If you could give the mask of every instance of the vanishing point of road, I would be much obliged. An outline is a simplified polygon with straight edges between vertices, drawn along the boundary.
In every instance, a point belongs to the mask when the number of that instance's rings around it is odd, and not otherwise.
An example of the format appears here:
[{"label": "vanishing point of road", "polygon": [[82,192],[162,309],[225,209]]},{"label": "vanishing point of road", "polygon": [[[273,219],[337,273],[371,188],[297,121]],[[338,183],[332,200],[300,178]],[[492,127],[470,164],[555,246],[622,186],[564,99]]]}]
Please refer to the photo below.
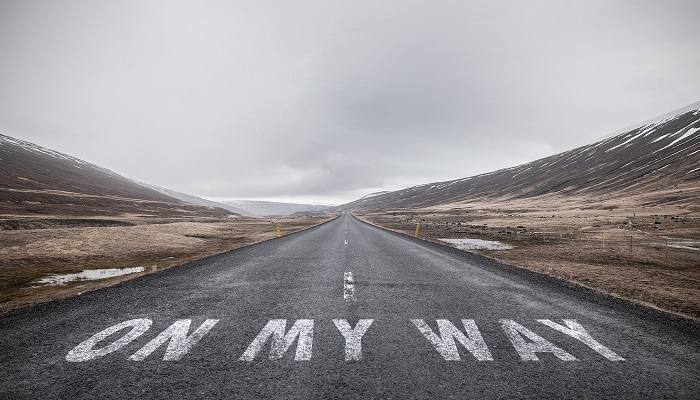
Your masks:
[{"label": "vanishing point of road", "polygon": [[211,257],[70,298],[37,305],[0,315],[0,399],[262,398],[671,398],[700,399],[700,327],[694,323],[602,295],[482,257],[370,226],[345,213],[340,218],[310,229]]}]

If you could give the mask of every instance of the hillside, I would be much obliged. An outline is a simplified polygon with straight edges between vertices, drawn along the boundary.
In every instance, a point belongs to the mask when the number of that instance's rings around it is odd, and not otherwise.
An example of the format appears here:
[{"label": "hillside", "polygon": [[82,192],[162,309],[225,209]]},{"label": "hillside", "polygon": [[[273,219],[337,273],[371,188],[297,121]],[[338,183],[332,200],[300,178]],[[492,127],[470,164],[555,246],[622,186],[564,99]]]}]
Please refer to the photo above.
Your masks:
[{"label": "hillside", "polygon": [[122,215],[126,214],[165,217],[188,216],[203,216],[210,217],[228,215],[232,213],[224,209],[191,204],[137,184],[132,181],[113,172],[79,159],[32,143],[0,134],[0,215],[8,216],[45,215],[78,216],[107,215]]},{"label": "hillside", "polygon": [[594,200],[636,196],[642,205],[672,204],[697,208],[697,197],[700,190],[700,101],[665,115],[626,129],[621,133],[592,144],[518,166],[476,176],[455,180],[426,184],[388,193],[365,197],[339,207],[343,209],[369,210],[423,208],[440,206],[459,208],[473,202],[514,201],[521,199],[545,199],[552,196],[586,198]]}]

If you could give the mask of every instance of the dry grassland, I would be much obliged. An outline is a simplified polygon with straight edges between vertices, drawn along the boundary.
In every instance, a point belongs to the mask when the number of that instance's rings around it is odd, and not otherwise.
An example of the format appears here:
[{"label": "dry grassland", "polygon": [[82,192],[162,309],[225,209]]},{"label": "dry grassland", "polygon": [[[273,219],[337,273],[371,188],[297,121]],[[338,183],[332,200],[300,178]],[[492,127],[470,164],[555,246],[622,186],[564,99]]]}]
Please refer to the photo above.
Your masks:
[{"label": "dry grassland", "polygon": [[517,213],[475,208],[470,210],[425,210],[417,212],[402,211],[358,214],[357,216],[371,223],[414,236],[416,225],[420,224],[418,237],[448,245],[437,240],[441,238],[471,238],[500,241],[514,246],[509,250],[470,250],[496,259],[501,262],[556,277],[611,295],[621,297],[652,307],[700,321],[700,216],[687,212],[683,215],[626,213],[613,210],[575,210],[549,212],[521,210]]},{"label": "dry grassland", "polygon": [[[331,219],[331,215],[320,217],[238,218],[178,219],[160,219],[133,217],[107,219],[93,218],[70,219],[52,218],[19,218],[0,220],[0,312],[30,304],[68,296],[105,286],[194,260],[276,237],[278,223],[283,235],[304,229]],[[89,269],[136,267],[144,266],[145,272],[94,281],[82,281],[52,286],[35,283],[38,279],[54,274],[76,273]]]}]

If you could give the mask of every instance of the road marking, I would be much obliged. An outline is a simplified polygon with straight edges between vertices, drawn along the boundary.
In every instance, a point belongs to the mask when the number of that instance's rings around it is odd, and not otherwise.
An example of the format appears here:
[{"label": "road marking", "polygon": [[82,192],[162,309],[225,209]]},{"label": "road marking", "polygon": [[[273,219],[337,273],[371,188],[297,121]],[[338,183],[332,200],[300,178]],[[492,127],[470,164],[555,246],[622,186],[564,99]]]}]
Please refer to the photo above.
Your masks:
[{"label": "road marking", "polygon": [[[112,326],[94,335],[71,350],[66,357],[67,362],[83,362],[98,358],[113,352],[128,344],[146,332],[152,324],[151,319],[133,319]],[[191,324],[191,319],[183,319],[177,321],[135,353],[128,360],[142,361],[164,343],[169,341],[163,360],[168,361],[174,361],[179,360],[192,349],[192,347],[220,320],[208,319],[194,332],[188,336],[189,329]],[[93,349],[96,345],[114,334],[128,327],[132,328],[125,336],[100,349]]]},{"label": "road marking", "polygon": [[372,319],[360,319],[353,330],[345,319],[333,319],[334,323],[346,340],[345,349],[345,362],[354,361],[360,361],[362,358],[362,349],[361,340],[367,330],[374,320]]},{"label": "road marking", "polygon": [[239,358],[239,361],[253,361],[256,356],[272,336],[272,342],[269,355],[269,360],[274,360],[283,358],[284,354],[298,336],[297,346],[294,361],[305,361],[310,360],[312,353],[314,319],[302,319],[296,320],[290,330],[285,334],[287,319],[275,319],[269,321],[267,324]]},{"label": "road marking", "polygon": [[138,361],[142,361],[168,340],[168,345],[163,360],[166,361],[176,361],[181,359],[196,343],[200,341],[205,334],[220,320],[216,319],[208,319],[197,329],[192,334],[188,336],[191,323],[191,319],[182,319],[177,321],[135,353],[128,360]]},{"label": "road marking", "polygon": [[[270,341],[269,360],[281,359],[297,340],[294,361],[305,361],[311,359],[314,330],[314,319],[297,319],[287,332],[287,319],[274,319],[269,321],[240,356],[239,361],[253,361],[266,345]],[[459,344],[479,361],[492,361],[493,357],[474,320],[468,319],[460,320],[464,330],[445,319],[435,320],[439,330],[435,331],[422,319],[410,319],[413,324],[446,361],[460,361]],[[65,358],[67,362],[80,362],[91,361],[117,351],[143,335],[153,324],[152,319],[130,319],[109,327],[93,335],[68,352]],[[141,362],[168,342],[163,357],[164,361],[181,360],[218,323],[219,319],[208,319],[189,335],[192,319],[179,319],[126,359]],[[576,357],[548,341],[515,321],[503,319],[498,322],[523,362],[540,361],[537,353],[551,353],[559,359],[565,361],[577,361]],[[623,358],[596,340],[574,319],[563,319],[563,325],[548,319],[537,319],[539,323],[578,340],[609,361],[623,361]],[[345,339],[345,362],[362,360],[362,339],[374,319],[360,319],[353,329],[346,319],[332,319],[335,325]],[[354,300],[354,280],[351,272],[347,270],[344,281],[344,296],[346,300]],[[547,361],[555,359],[550,356]]]},{"label": "road marking", "polygon": [[[562,349],[554,345],[525,327],[512,320],[500,320],[502,328],[510,340],[523,361],[538,361],[539,359],[535,353],[540,352],[550,352],[563,361],[578,361],[575,357]],[[528,343],[523,336],[533,341]]]},{"label": "road marking", "polygon": [[602,355],[607,359],[611,361],[624,361],[624,358],[618,355],[614,352],[598,342],[590,336],[590,335],[583,327],[583,326],[573,319],[562,319],[567,326],[567,328],[550,320],[546,319],[538,319],[537,321],[554,329],[567,335],[577,339],[598,353]]},{"label": "road marking", "polygon": [[468,319],[464,319],[461,321],[466,331],[466,335],[448,320],[442,319],[437,320],[437,323],[440,335],[435,334],[429,326],[421,319],[411,319],[413,323],[426,338],[443,357],[446,361],[460,361],[460,356],[455,342],[455,338],[463,346],[479,361],[492,361],[493,358],[474,320]]},{"label": "road marking", "polygon": [[[104,356],[117,350],[126,345],[146,332],[152,324],[151,319],[132,319],[112,326],[105,329],[79,344],[66,355],[66,360],[70,362],[82,362],[92,360]],[[129,332],[119,339],[104,347],[96,350],[94,348],[97,344],[103,341],[115,333],[129,327],[133,328]]]},{"label": "road marking", "polygon": [[353,275],[352,271],[345,271],[344,274],[344,281],[343,279],[344,285],[343,296],[346,301],[355,301],[355,287]]}]

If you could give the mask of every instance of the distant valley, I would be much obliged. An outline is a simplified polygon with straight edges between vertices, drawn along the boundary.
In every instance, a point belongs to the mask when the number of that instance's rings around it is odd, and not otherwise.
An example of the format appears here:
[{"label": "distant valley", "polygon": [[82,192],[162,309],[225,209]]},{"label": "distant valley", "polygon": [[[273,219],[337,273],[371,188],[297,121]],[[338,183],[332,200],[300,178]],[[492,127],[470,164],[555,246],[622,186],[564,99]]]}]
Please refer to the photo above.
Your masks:
[{"label": "distant valley", "polygon": [[222,201],[222,203],[228,206],[243,210],[242,214],[247,215],[262,216],[291,215],[297,213],[315,213],[328,211],[334,209],[334,206],[309,204],[290,203],[266,201],[243,200]]}]

